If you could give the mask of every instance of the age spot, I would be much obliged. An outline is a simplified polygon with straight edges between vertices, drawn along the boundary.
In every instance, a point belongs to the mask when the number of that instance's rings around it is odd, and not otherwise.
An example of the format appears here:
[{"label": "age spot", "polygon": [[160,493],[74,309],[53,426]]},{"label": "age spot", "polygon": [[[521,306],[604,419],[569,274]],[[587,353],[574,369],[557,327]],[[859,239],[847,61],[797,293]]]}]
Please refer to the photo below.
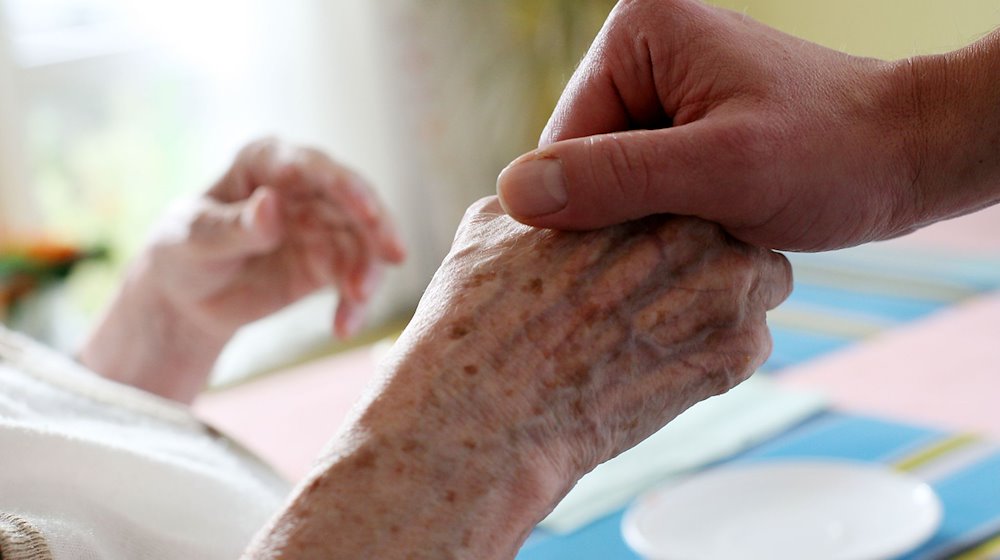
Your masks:
[{"label": "age spot", "polygon": [[407,439],[402,443],[401,449],[404,453],[411,454],[419,450],[423,450],[423,445],[415,440],[411,439]]},{"label": "age spot", "polygon": [[487,272],[474,274],[471,278],[467,283],[467,287],[471,288],[475,288],[480,287],[483,283],[495,280],[497,273],[494,271]]},{"label": "age spot", "polygon": [[361,469],[369,469],[375,466],[377,457],[375,451],[367,450],[362,452],[354,459],[355,466]]},{"label": "age spot", "polygon": [[522,291],[526,293],[530,293],[536,295],[541,295],[544,290],[544,284],[541,278],[534,278],[527,284],[523,286]]},{"label": "age spot", "polygon": [[457,340],[462,338],[469,334],[471,330],[469,324],[465,321],[459,321],[451,325],[449,331],[449,337],[453,340]]},{"label": "age spot", "polygon": [[478,370],[477,366],[470,364],[465,366],[464,366],[463,370],[467,375],[472,376],[477,374]]}]

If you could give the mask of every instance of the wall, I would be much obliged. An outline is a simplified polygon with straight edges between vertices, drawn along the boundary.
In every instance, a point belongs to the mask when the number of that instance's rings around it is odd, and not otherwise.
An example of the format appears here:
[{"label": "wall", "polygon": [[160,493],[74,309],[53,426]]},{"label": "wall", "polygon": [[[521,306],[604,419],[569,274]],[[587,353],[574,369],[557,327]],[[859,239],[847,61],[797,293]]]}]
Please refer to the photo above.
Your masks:
[{"label": "wall", "polygon": [[803,0],[714,0],[713,4],[744,12],[756,19],[789,33],[829,47],[855,54],[890,59],[895,59],[956,49],[977,39],[1000,24],[1000,4],[994,0],[841,0],[832,1]]}]

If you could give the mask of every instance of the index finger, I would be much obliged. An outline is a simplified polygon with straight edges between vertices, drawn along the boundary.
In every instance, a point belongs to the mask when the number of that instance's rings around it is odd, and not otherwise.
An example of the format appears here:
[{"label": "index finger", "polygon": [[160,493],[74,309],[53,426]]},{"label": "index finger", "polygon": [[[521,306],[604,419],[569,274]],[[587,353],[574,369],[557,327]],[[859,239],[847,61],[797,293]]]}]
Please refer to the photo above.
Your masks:
[{"label": "index finger", "polygon": [[[564,91],[541,136],[539,148],[559,141],[640,128],[655,128],[669,124],[657,90],[652,55],[646,36],[638,32],[646,17],[642,2],[620,2],[613,10]],[[664,32],[669,31],[664,23]]]}]

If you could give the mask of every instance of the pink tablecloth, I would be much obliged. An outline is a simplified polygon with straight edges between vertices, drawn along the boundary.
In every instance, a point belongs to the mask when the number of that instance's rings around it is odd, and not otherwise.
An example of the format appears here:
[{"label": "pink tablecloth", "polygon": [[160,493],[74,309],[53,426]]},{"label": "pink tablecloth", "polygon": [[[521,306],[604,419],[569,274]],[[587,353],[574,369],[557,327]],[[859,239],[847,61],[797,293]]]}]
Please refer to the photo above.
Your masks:
[{"label": "pink tablecloth", "polygon": [[851,411],[874,414],[951,430],[981,432],[1000,439],[1000,293],[994,293],[941,312],[925,320],[887,332],[866,342],[783,372],[777,379],[790,386],[817,389],[830,396],[834,406]]}]

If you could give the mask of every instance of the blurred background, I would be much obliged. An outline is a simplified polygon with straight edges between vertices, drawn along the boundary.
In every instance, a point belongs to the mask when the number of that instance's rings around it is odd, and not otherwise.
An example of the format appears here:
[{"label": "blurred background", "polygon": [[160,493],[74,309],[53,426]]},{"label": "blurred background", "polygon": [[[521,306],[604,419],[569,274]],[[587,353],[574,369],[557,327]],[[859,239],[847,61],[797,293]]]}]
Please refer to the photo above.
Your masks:
[{"label": "blurred background", "polygon": [[[63,263],[89,256],[72,270],[56,267],[46,289],[8,288],[0,300],[4,320],[70,352],[114,290],[125,264],[142,245],[146,229],[172,199],[202,191],[223,172],[240,146],[261,135],[271,135],[320,147],[373,180],[410,246],[410,261],[390,275],[371,316],[369,340],[405,321],[444,254],[466,205],[494,191],[495,175],[512,159],[532,147],[563,86],[613,5],[611,0],[121,0],[0,0],[0,258],[29,257]],[[971,42],[1000,23],[1000,6],[994,0],[840,0],[715,1],[801,37],[856,54],[892,58],[953,49]],[[335,294],[321,294],[242,332],[220,362],[215,381],[225,383],[309,356],[334,351],[328,334]]]}]

